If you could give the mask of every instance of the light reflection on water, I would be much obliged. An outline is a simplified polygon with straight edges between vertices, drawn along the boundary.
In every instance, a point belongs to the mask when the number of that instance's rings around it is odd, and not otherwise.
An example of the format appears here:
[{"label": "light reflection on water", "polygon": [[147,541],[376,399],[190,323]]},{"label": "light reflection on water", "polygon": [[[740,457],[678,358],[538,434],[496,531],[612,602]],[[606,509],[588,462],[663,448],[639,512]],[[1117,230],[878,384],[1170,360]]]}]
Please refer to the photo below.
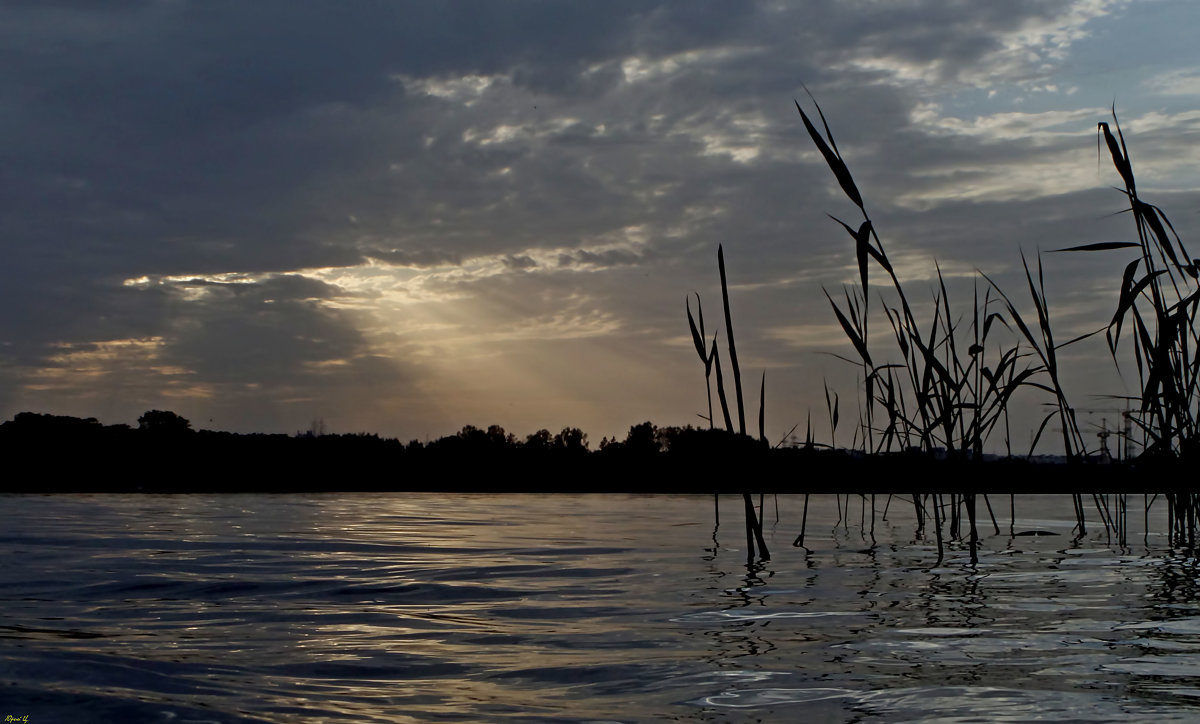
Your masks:
[{"label": "light reflection on water", "polygon": [[6,564],[0,568],[0,674],[5,714],[30,714],[30,721],[429,721],[508,720],[587,721],[809,719],[835,721],[934,721],[1195,719],[1200,717],[1200,604],[1195,559],[1166,550],[1159,511],[1152,511],[1148,536],[1130,504],[1134,546],[1112,547],[1097,521],[1083,540],[1073,541],[1070,499],[1017,500],[1017,529],[1039,529],[1059,536],[1008,536],[1007,501],[994,500],[1000,535],[987,522],[978,566],[957,543],[938,567],[934,542],[915,539],[911,505],[893,501],[887,521],[863,512],[860,503],[813,497],[805,549],[789,547],[799,528],[802,498],[780,497],[778,522],[769,497],[765,517],[774,559],[747,565],[737,497],[722,502],[723,527],[714,527],[710,497],[390,495],[78,496],[4,496],[7,521],[0,533]]}]

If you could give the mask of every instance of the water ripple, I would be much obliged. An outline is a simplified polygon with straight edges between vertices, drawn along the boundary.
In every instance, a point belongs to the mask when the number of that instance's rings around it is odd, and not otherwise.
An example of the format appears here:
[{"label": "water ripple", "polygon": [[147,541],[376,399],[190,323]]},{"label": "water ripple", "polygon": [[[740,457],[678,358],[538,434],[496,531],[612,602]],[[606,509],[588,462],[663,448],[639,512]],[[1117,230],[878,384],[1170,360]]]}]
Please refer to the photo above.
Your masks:
[{"label": "water ripple", "polygon": [[[852,721],[1195,720],[1200,717],[1200,590],[1195,559],[1154,549],[1116,551],[1099,532],[1088,538],[986,536],[979,564],[972,567],[958,542],[939,566],[930,540],[915,541],[912,522],[895,510],[872,534],[842,520],[832,499],[812,498],[806,551],[792,549],[802,500],[780,495],[781,520],[765,531],[776,558],[747,563],[737,522],[714,526],[711,496],[203,495],[199,496],[0,496],[10,516],[0,541],[7,556],[0,573],[0,677],[7,712],[29,714],[32,721],[91,720],[169,722],[373,722],[514,720],[525,721],[787,720]],[[1069,503],[1058,513],[1038,500],[1033,528],[1070,531],[1074,513]]]}]

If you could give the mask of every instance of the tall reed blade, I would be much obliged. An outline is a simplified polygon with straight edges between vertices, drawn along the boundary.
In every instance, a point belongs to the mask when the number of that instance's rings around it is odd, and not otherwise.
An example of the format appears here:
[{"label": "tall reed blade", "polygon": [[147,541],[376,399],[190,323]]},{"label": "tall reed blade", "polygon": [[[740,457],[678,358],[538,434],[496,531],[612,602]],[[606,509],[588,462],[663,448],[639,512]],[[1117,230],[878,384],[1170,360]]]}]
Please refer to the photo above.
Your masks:
[{"label": "tall reed blade", "polygon": [[762,442],[766,443],[767,439],[765,435],[765,369],[760,384],[760,404],[758,420],[759,438]]},{"label": "tall reed blade", "polygon": [[[1133,355],[1141,388],[1140,419],[1134,421],[1150,441],[1141,455],[1186,456],[1200,453],[1200,363],[1200,333],[1195,324],[1194,299],[1200,299],[1200,289],[1193,289],[1194,280],[1200,277],[1200,262],[1190,258],[1177,232],[1162,210],[1138,197],[1129,152],[1114,111],[1115,136],[1107,123],[1098,123],[1098,130],[1107,143],[1114,166],[1124,182],[1141,254],[1125,267],[1116,312],[1106,331],[1110,354],[1115,360],[1123,323],[1128,317],[1133,328]],[[1144,267],[1142,278],[1135,280],[1139,263]]]},{"label": "tall reed blade", "polygon": [[696,351],[701,360],[705,366],[706,391],[708,410],[708,419],[711,428],[715,426],[713,418],[710,377],[714,358],[714,354],[705,354],[705,342],[704,321],[700,296],[696,293],[697,298],[699,322],[699,330],[690,310],[690,299],[685,298],[685,303],[689,325]]},{"label": "tall reed blade", "polygon": [[714,336],[711,355],[716,373],[717,389],[725,425],[728,431],[733,432],[733,424],[731,418],[726,394],[723,381],[723,377],[719,357],[719,353],[716,342],[716,337]]},{"label": "tall reed blade", "polygon": [[727,280],[722,246],[719,244],[718,251],[719,269],[730,360],[734,381],[737,404],[739,426],[737,431],[741,434],[746,435],[744,407],[740,371],[737,358],[728,293]]}]

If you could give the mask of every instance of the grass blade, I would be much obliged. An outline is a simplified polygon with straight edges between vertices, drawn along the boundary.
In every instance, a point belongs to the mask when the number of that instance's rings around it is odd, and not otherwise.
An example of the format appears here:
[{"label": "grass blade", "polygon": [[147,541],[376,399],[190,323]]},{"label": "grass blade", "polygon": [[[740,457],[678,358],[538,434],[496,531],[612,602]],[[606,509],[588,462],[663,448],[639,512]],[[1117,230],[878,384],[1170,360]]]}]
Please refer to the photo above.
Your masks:
[{"label": "grass blade", "polygon": [[1133,242],[1100,242],[1083,245],[1051,250],[1047,253],[1069,252],[1076,251],[1103,251],[1123,248],[1138,247],[1140,248],[1140,244]]}]

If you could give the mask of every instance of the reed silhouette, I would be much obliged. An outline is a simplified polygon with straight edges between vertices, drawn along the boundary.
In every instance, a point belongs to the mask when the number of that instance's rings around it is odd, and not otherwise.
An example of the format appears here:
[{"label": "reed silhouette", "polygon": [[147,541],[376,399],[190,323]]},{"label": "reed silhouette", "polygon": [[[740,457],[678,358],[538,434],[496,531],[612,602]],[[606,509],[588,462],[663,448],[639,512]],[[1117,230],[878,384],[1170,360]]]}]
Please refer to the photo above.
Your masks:
[{"label": "reed silhouette", "polygon": [[[1200,259],[1191,258],[1165,212],[1139,198],[1128,150],[1114,110],[1112,123],[1097,124],[1121,178],[1137,235],[1137,242],[1106,242],[1068,247],[1054,252],[1102,252],[1133,247],[1139,254],[1124,268],[1115,313],[1107,327],[1063,341],[1056,341],[1047,302],[1042,257],[1037,255],[1036,275],[1025,255],[1021,255],[1028,290],[1036,315],[1036,324],[1028,323],[1008,294],[985,273],[978,274],[987,283],[981,305],[977,284],[965,340],[961,339],[940,268],[932,322],[927,331],[918,323],[856,183],[835,142],[821,108],[810,95],[824,132],[819,130],[797,100],[795,104],[805,127],[845,194],[864,216],[858,228],[831,216],[854,240],[860,287],[844,290],[842,306],[826,291],[835,316],[859,359],[848,361],[861,366],[866,391],[861,436],[863,450],[881,452],[916,446],[926,451],[942,446],[952,455],[978,454],[990,435],[1007,416],[1015,392],[1026,387],[1052,395],[1052,409],[1037,427],[1030,454],[1051,421],[1058,421],[1066,458],[1077,459],[1089,452],[1064,389],[1058,351],[1104,331],[1115,363],[1124,324],[1133,326],[1133,349],[1141,393],[1138,397],[1117,396],[1139,406],[1132,422],[1146,435],[1143,456],[1193,459],[1200,451],[1197,432],[1200,409],[1200,332],[1195,323],[1200,300]],[[887,274],[895,302],[880,298],[900,354],[900,361],[879,363],[872,357],[869,334],[870,270],[877,266]],[[872,424],[878,409],[887,415],[883,427]],[[1009,335],[991,345],[1000,327]]]},{"label": "reed silhouette", "polygon": [[[696,293],[697,313],[700,320],[699,329],[691,313],[689,296],[685,304],[689,326],[696,351],[705,368],[706,390],[709,408],[707,419],[711,427],[715,427],[711,405],[711,386],[708,380],[715,369],[718,395],[726,430],[734,433],[734,428],[724,384],[724,378],[715,332],[710,351],[706,352],[707,347],[703,323],[703,310],[700,295]],[[717,255],[728,352],[733,379],[738,421],[736,432],[741,437],[747,437],[742,381],[734,334],[723,245],[719,245]],[[770,555],[763,533],[763,524],[760,511],[756,513],[750,490],[742,490],[748,559],[753,561],[757,547],[758,558],[769,561]],[[758,426],[758,441],[764,448],[767,444],[765,433],[765,371],[760,383]]]},{"label": "reed silhouette", "polygon": [[[1112,321],[1105,327],[1062,342],[1055,337],[1047,299],[1041,253],[1036,258],[1036,273],[1022,251],[1022,265],[1036,323],[1030,323],[1007,293],[982,271],[983,299],[978,278],[965,331],[953,311],[940,266],[935,265],[937,282],[931,322],[920,324],[820,106],[805,87],[821,127],[794,101],[803,125],[841,189],[863,216],[857,226],[830,215],[853,239],[860,286],[843,289],[841,303],[824,290],[835,317],[854,352],[854,358],[835,355],[860,368],[865,393],[852,446],[874,456],[900,450],[945,451],[948,457],[982,461],[985,442],[1003,424],[1006,451],[1012,455],[1009,411],[1015,394],[1024,389],[1051,395],[1050,409],[1037,426],[1027,456],[1031,456],[1051,421],[1061,430],[1063,455],[1075,464],[1089,455],[1074,410],[1065,393],[1058,351],[1104,332],[1115,363],[1123,325],[1132,326],[1133,352],[1141,393],[1137,398],[1117,397],[1137,404],[1133,422],[1144,434],[1142,458],[1192,463],[1200,454],[1196,427],[1200,402],[1200,333],[1195,322],[1200,300],[1200,259],[1191,258],[1165,212],[1139,198],[1126,143],[1113,108],[1113,122],[1097,124],[1120,178],[1137,233],[1137,242],[1108,242],[1067,247],[1056,252],[1105,252],[1117,249],[1137,249],[1138,255],[1125,268]],[[927,509],[925,493],[911,496],[921,532],[931,511],[941,559],[943,549],[942,526],[948,512],[951,536],[959,536],[960,507],[965,511],[972,562],[977,559],[976,491],[952,492],[948,508],[937,494]],[[880,360],[870,337],[872,270],[881,270],[887,280],[878,298],[899,354],[898,359]],[[1173,540],[1194,541],[1200,495],[1176,490],[1166,495]],[[1123,494],[1108,500],[1091,494],[1106,531],[1125,536],[1128,502]],[[831,446],[835,445],[839,416],[838,396],[824,388],[830,423]],[[1084,493],[1072,492],[1079,536],[1086,533]],[[794,545],[803,546],[804,522]],[[805,447],[813,447],[810,422]]]}]

